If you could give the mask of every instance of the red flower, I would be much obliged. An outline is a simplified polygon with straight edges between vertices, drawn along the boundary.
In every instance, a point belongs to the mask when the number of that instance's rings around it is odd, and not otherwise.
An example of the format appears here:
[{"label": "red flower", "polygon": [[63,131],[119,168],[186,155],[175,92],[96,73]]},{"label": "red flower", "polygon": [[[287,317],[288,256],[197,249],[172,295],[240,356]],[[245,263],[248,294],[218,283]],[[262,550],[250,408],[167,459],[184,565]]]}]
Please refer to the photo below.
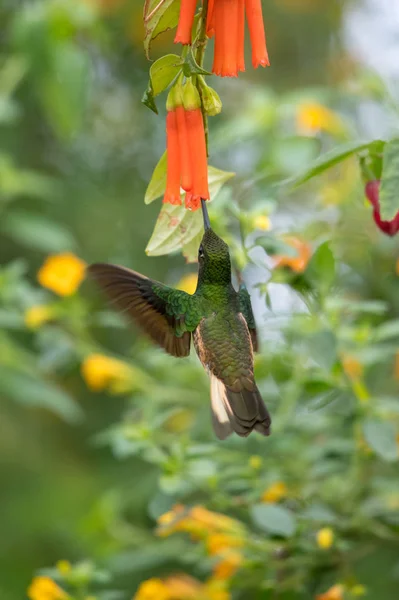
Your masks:
[{"label": "red flower", "polygon": [[[215,42],[214,59],[212,71],[217,75],[223,76],[236,77],[239,71],[245,71],[244,52],[245,24],[245,12],[247,19],[252,48],[252,63],[255,69],[259,66],[269,66],[269,60],[267,51],[262,11],[261,0],[209,0],[206,28],[207,37],[215,36]],[[182,0],[178,27],[174,43],[190,44],[196,5],[196,0]]]},{"label": "red flower", "polygon": [[399,230],[399,211],[396,215],[392,220],[388,221],[384,221],[381,219],[379,201],[379,194],[380,180],[375,180],[367,183],[365,188],[365,192],[366,196],[374,208],[373,213],[373,217],[375,222],[379,229],[388,235],[392,236],[396,234]]},{"label": "red flower", "polygon": [[204,125],[199,94],[191,79],[182,87],[178,84],[170,92],[167,103],[167,117],[166,121],[167,139],[167,183],[163,203],[181,204],[180,188],[186,191],[185,202],[186,209],[195,210],[200,209],[201,199],[209,199],[207,156]]}]

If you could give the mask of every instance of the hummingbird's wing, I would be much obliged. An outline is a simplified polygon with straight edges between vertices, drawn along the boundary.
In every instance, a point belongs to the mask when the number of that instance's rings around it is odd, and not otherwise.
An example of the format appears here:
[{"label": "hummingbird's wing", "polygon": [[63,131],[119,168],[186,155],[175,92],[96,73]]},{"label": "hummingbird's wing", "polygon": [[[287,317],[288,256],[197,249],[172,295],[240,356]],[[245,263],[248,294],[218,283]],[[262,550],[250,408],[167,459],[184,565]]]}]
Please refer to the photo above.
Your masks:
[{"label": "hummingbird's wing", "polygon": [[250,296],[245,285],[241,284],[238,294],[239,300],[240,310],[244,317],[247,323],[251,338],[253,348],[254,352],[259,352],[259,345],[256,326],[252,309],[251,301]]},{"label": "hummingbird's wing", "polygon": [[191,296],[185,292],[171,288],[124,267],[102,263],[98,263],[88,266],[88,273],[100,286],[109,298],[120,310],[124,311],[159,345],[172,355],[178,357],[188,356],[190,352],[191,333],[185,328],[184,317],[190,302]]}]

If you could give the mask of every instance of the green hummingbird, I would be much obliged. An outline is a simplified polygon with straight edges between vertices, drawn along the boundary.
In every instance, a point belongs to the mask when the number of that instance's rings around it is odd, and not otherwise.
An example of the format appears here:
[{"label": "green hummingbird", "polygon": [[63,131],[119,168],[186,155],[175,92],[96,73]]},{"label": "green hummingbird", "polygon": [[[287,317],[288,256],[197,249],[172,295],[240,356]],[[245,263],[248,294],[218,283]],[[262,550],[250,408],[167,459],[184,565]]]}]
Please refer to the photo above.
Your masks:
[{"label": "green hummingbird", "polygon": [[130,316],[157,344],[176,357],[185,357],[189,355],[192,335],[198,357],[210,376],[210,386],[213,427],[218,438],[223,440],[233,432],[246,438],[253,429],[264,435],[270,435],[271,418],[254,380],[253,353],[258,350],[257,333],[249,293],[243,284],[236,293],[231,280],[231,264],[228,245],[212,230],[205,202],[201,200],[205,229],[198,253],[199,270],[197,288],[193,295],[174,289],[121,266],[100,263],[89,266],[88,271],[115,305]]}]

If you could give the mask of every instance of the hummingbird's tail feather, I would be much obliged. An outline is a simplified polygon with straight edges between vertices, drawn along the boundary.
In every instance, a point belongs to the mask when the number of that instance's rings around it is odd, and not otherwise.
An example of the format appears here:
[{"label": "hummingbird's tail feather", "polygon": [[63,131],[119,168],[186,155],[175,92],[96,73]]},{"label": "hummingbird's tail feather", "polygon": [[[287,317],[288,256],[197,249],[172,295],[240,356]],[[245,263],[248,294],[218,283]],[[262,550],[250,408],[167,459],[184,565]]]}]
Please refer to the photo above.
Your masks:
[{"label": "hummingbird's tail feather", "polygon": [[213,426],[217,437],[222,440],[229,436],[233,431],[242,437],[246,437],[254,430],[266,436],[270,435],[271,418],[266,406],[256,386],[251,391],[244,388],[240,392],[233,391],[226,386],[223,381],[211,374],[211,398]]}]

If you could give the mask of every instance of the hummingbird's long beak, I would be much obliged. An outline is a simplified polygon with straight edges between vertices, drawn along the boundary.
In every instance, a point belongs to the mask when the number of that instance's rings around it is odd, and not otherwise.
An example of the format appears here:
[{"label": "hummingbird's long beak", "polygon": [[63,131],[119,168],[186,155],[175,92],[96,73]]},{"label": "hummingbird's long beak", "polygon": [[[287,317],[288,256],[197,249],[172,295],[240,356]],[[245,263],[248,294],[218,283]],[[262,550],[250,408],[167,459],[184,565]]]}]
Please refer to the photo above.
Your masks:
[{"label": "hummingbird's long beak", "polygon": [[201,199],[202,213],[203,213],[204,227],[205,231],[211,229],[211,227],[208,213],[206,203],[207,202],[203,199]]}]

